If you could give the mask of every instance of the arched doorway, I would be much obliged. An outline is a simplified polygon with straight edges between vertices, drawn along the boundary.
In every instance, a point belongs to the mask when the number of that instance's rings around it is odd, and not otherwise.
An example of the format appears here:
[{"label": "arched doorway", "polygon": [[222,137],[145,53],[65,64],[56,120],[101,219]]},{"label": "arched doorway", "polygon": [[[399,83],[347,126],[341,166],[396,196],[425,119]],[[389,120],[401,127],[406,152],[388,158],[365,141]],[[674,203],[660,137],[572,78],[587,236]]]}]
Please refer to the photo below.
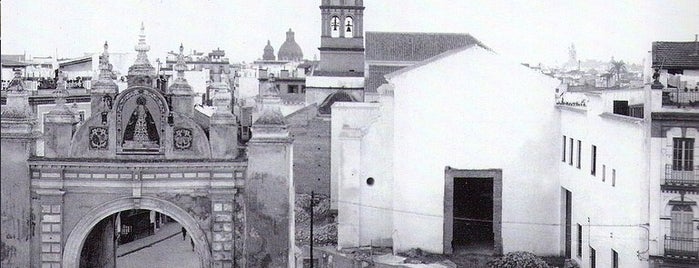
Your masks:
[{"label": "arched doorway", "polygon": [[149,197],[133,198],[135,197],[124,197],[98,206],[89,211],[73,228],[69,234],[64,247],[63,260],[63,267],[78,267],[80,262],[80,256],[85,240],[93,228],[104,219],[118,212],[133,209],[144,209],[154,211],[168,215],[183,226],[191,237],[194,243],[194,250],[199,257],[200,267],[206,268],[210,267],[211,259],[210,247],[206,235],[197,222],[190,214],[178,206],[168,201]]}]

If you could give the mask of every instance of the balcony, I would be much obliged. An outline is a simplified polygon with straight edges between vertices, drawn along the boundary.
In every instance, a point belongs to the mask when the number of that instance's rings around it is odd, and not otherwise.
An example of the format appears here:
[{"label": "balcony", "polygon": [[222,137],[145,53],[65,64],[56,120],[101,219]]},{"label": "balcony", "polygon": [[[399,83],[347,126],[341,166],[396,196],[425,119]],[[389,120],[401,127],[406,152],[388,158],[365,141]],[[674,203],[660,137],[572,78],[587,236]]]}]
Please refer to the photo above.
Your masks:
[{"label": "balcony", "polygon": [[675,259],[690,260],[695,261],[699,260],[699,238],[690,238],[674,237],[666,235],[664,241],[664,257],[669,258]]},{"label": "balcony", "polygon": [[692,170],[673,170],[673,166],[670,164],[666,164],[665,171],[665,185],[695,187],[699,187],[699,166],[694,166]]},{"label": "balcony", "polygon": [[663,90],[662,95],[662,106],[675,106],[679,108],[684,107],[699,108],[699,91],[696,89],[685,89],[671,88]]}]

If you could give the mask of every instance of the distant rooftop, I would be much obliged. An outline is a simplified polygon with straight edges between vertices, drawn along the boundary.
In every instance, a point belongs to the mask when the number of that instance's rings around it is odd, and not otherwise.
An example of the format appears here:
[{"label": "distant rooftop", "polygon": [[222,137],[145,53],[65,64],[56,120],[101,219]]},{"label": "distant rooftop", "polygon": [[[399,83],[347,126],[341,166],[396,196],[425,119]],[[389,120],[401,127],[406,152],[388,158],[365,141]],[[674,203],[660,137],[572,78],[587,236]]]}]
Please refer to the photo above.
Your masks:
[{"label": "distant rooftop", "polygon": [[653,42],[652,47],[652,66],[664,69],[699,69],[699,42],[695,41],[691,42],[666,42]]}]

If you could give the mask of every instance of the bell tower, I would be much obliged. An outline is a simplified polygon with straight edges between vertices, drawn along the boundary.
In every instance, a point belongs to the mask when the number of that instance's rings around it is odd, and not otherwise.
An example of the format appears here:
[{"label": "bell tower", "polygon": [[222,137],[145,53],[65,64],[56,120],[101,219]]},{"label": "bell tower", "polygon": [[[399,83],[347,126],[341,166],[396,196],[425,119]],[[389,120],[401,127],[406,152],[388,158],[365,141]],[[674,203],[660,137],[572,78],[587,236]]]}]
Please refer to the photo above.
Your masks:
[{"label": "bell tower", "polygon": [[324,76],[337,76],[332,74],[352,72],[363,74],[364,62],[363,11],[364,11],[363,0],[322,0],[320,8],[322,17],[321,30],[320,62],[318,69],[322,75],[324,73],[329,74]]}]

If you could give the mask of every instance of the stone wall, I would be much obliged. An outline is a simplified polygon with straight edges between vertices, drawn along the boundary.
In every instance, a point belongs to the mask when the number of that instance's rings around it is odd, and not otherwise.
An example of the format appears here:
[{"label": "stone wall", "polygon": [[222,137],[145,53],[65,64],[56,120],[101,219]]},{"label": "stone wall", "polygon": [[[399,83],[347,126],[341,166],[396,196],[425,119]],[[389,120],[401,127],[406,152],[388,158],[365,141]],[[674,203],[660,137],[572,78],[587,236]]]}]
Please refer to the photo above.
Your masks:
[{"label": "stone wall", "polygon": [[317,116],[317,105],[312,105],[286,117],[289,127],[290,136],[293,140],[294,149],[293,164],[295,187],[296,193],[309,193],[313,191],[318,194],[326,195],[330,195],[330,119]]}]

